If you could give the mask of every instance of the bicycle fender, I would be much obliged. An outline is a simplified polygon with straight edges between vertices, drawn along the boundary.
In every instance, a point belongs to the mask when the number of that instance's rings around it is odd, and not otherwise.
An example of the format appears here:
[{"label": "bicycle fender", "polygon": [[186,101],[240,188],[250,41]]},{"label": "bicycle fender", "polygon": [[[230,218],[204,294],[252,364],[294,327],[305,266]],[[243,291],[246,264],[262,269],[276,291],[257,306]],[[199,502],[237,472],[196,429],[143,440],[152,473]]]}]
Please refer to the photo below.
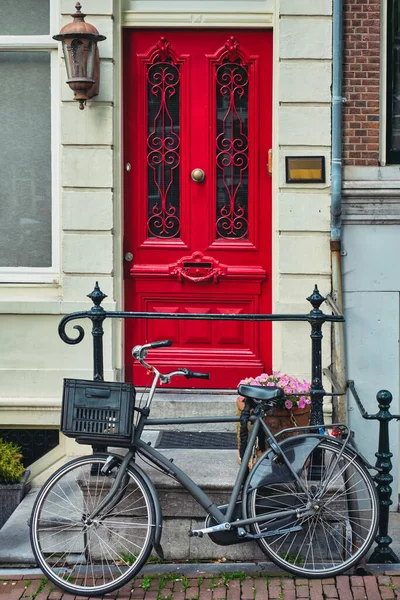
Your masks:
[{"label": "bicycle fender", "polygon": [[[251,470],[247,479],[244,490],[245,494],[249,494],[256,487],[264,486],[291,481],[293,476],[286,464],[270,448],[258,459],[255,465]],[[279,444],[295,472],[300,475],[304,465],[311,452],[326,438],[326,436],[315,434],[306,434],[287,438]]]}]

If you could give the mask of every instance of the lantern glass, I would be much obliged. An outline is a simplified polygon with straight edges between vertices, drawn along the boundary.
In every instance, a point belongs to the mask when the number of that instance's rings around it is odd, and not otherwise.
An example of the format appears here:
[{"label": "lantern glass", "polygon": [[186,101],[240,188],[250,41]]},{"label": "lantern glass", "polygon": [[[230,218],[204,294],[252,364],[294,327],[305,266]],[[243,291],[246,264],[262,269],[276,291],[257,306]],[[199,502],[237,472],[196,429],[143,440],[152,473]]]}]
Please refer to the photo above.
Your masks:
[{"label": "lantern glass", "polygon": [[89,42],[87,54],[87,72],[86,76],[91,79],[93,79],[94,73],[95,57],[96,55],[97,43],[93,40]]},{"label": "lantern glass", "polygon": [[85,52],[85,45],[83,41],[79,39],[73,39],[71,43],[71,60],[72,74],[72,78],[86,78],[86,63],[87,55]]},{"label": "lantern glass", "polygon": [[65,41],[67,40],[63,40],[62,44],[63,52],[65,63],[67,74],[67,78],[70,79],[72,75],[71,74],[71,68],[69,50],[69,44]]}]

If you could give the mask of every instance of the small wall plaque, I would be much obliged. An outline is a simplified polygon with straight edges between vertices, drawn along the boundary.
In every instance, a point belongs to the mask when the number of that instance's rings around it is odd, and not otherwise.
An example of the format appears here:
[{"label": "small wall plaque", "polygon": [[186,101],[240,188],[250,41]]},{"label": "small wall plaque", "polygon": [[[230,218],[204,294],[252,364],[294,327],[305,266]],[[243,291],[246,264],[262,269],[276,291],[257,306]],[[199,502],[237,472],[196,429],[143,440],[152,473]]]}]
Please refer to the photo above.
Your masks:
[{"label": "small wall plaque", "polygon": [[289,157],[288,155],[285,159],[286,169],[286,183],[325,183],[325,156],[295,156]]}]

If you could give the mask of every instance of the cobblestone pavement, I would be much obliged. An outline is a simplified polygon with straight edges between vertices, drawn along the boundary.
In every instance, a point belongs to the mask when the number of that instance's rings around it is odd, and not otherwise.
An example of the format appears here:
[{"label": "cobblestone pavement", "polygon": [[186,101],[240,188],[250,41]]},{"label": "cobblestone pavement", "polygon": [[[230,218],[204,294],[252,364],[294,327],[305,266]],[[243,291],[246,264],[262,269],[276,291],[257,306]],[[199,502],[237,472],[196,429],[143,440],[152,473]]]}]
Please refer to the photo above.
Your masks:
[{"label": "cobblestone pavement", "polygon": [[[385,572],[379,575],[359,576],[339,576],[335,578],[313,580],[303,579],[287,576],[248,577],[242,572],[228,573],[210,576],[188,577],[176,574],[157,576],[148,575],[137,579],[116,592],[97,598],[124,600],[277,600],[336,600],[389,600],[393,599],[400,600],[400,570]],[[64,593],[40,575],[20,575],[12,576],[0,575],[0,600],[29,600],[74,600],[75,596]],[[84,597],[77,595],[76,600]]]}]

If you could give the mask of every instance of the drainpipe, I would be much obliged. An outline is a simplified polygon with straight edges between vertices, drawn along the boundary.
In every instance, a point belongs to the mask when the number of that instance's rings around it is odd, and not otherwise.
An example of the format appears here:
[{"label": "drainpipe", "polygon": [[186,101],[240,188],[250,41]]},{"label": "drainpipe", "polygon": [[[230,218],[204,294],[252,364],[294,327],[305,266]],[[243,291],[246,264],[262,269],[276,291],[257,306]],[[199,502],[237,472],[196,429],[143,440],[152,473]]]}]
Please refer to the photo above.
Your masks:
[{"label": "drainpipe", "polygon": [[[343,314],[342,268],[341,261],[342,208],[341,203],[342,173],[342,104],[344,100],[342,96],[343,61],[343,0],[333,0],[333,33],[332,96],[332,147],[331,170],[331,235],[330,239],[332,282],[332,297],[339,311]],[[333,326],[334,380],[340,390],[346,389],[344,324],[336,322]],[[342,422],[346,422],[346,415],[345,396],[334,398],[333,407],[333,419]]]}]

